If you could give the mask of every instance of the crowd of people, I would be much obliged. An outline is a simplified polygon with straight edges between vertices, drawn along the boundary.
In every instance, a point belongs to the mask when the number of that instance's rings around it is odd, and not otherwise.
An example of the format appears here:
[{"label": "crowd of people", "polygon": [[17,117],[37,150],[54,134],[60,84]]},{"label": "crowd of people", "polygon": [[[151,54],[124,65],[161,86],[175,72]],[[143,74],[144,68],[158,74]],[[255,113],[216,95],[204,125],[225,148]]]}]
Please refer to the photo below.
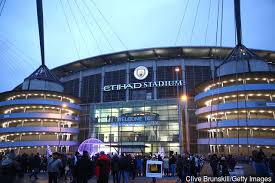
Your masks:
[{"label": "crowd of people", "polygon": [[56,152],[49,156],[37,154],[22,154],[18,155],[12,150],[8,152],[0,154],[0,180],[8,183],[27,176],[31,179],[39,179],[39,174],[42,172],[47,172],[49,183],[56,183],[60,180],[66,180],[75,183],[87,183],[90,178],[96,177],[98,183],[107,183],[110,175],[114,183],[128,183],[130,179],[134,180],[138,176],[146,176],[146,164],[147,160],[155,160],[162,161],[163,176],[172,177],[177,176],[181,182],[185,182],[186,176],[192,176],[196,177],[201,175],[216,176],[228,176],[235,166],[240,161],[248,161],[254,169],[257,176],[266,176],[275,175],[275,154],[269,160],[265,155],[262,150],[258,151],[253,151],[251,157],[241,159],[240,157],[236,158],[231,155],[226,156],[213,154],[208,156],[187,154],[180,155],[176,154],[169,154],[169,156],[153,155],[143,155],[123,154],[119,155],[115,154],[105,154],[103,151],[92,156],[85,150],[81,155],[78,151],[73,155],[69,155],[61,154]]}]

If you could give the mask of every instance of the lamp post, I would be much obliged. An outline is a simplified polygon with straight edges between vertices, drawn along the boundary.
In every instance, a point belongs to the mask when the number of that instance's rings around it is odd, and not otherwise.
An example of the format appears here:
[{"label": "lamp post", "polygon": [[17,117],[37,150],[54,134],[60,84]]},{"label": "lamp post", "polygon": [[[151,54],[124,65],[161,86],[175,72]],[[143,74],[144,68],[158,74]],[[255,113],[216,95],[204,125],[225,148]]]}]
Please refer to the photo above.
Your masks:
[{"label": "lamp post", "polygon": [[60,153],[62,153],[61,142],[62,138],[61,131],[61,123],[63,119],[63,114],[62,113],[64,108],[67,108],[67,104],[63,103],[65,104],[62,104],[60,111],[60,115],[59,130],[59,146],[58,144]]},{"label": "lamp post", "polygon": [[188,99],[187,95],[183,95],[180,100],[183,102],[184,119],[185,123],[185,137],[186,141],[185,146],[187,154],[188,153],[190,153],[190,141],[189,126],[188,114],[187,107],[187,103]]},{"label": "lamp post", "polygon": [[[179,132],[179,136],[180,152],[182,155],[183,151],[183,126],[182,111],[184,111],[185,129],[186,147],[186,152],[190,153],[190,143],[189,130],[189,126],[187,112],[187,95],[185,95],[179,96],[179,85],[177,85],[177,96],[178,114]],[[179,75],[180,69],[181,68],[177,67],[175,68],[176,76],[176,80],[180,79],[179,78],[178,73]],[[183,105],[180,104],[183,102]],[[183,109],[181,107],[182,105]]]},{"label": "lamp post", "polygon": [[[183,134],[182,127],[183,129],[182,120],[181,109],[179,93],[179,87],[177,84],[176,88],[177,96],[177,104],[178,116],[179,132],[179,140],[180,154],[183,154]],[[177,82],[179,77],[178,75],[180,71],[180,68],[178,67],[175,68],[176,76],[176,77]]]}]

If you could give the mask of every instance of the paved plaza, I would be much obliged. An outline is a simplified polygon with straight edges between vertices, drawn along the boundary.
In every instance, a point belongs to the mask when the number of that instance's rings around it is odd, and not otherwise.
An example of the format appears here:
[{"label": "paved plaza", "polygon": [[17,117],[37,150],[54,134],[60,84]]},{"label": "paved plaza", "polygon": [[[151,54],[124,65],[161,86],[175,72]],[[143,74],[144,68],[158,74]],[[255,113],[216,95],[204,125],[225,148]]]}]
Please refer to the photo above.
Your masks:
[{"label": "paved plaza", "polygon": [[[31,180],[27,174],[23,177],[25,178],[19,179],[15,182],[18,183],[48,183],[48,178],[46,173],[41,173],[37,176],[40,178],[36,180],[35,181],[33,177]],[[136,179],[134,180],[130,180],[129,183],[150,183],[152,182],[152,178],[140,177],[136,177]],[[157,183],[176,183],[177,181],[177,177],[165,177],[161,179],[157,179]],[[97,182],[95,177],[91,179],[90,178],[89,183],[95,183]],[[58,182],[60,183],[70,183],[70,181],[68,180],[66,181],[63,179]],[[109,183],[113,183],[112,178],[112,176],[109,176]]]}]

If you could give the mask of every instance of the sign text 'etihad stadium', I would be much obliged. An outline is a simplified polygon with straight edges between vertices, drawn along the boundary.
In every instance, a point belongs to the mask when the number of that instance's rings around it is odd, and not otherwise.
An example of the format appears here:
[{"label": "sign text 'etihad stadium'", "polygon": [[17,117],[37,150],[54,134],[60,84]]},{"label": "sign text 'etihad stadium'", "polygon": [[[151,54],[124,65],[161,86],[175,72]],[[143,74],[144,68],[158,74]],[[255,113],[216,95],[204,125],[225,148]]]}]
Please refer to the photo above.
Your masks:
[{"label": "sign text 'etihad stadium'", "polygon": [[156,87],[162,87],[177,86],[181,86],[183,85],[183,81],[181,80],[175,80],[173,81],[165,81],[149,82],[133,83],[125,84],[107,85],[103,87],[103,90],[106,91],[120,90],[133,89],[145,88]]}]

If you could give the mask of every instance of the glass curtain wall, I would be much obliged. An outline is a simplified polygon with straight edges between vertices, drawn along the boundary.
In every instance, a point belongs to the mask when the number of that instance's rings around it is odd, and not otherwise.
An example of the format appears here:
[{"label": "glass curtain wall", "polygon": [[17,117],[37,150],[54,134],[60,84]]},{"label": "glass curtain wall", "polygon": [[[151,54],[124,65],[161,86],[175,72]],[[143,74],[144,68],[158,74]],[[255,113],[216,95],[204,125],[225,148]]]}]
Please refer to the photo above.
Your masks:
[{"label": "glass curtain wall", "polygon": [[105,146],[111,147],[109,151],[116,152],[147,153],[168,153],[171,151],[179,153],[179,129],[177,109],[177,102],[174,98],[169,100],[145,101],[117,102],[113,103],[95,104],[91,106],[91,136],[99,139],[107,145]]}]

